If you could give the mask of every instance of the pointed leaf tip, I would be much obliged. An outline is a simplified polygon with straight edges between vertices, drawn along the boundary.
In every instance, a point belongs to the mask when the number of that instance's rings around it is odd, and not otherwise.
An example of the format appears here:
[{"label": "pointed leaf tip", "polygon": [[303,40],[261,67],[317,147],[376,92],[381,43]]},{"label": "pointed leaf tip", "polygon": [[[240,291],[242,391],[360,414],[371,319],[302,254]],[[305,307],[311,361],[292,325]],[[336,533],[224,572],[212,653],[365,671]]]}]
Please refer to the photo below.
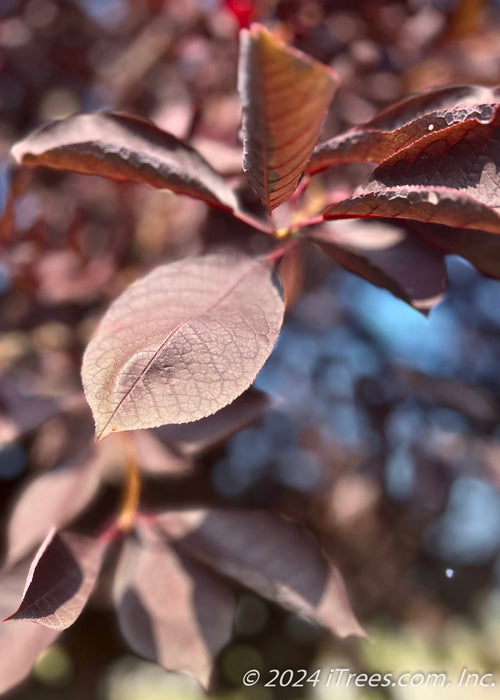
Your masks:
[{"label": "pointed leaf tip", "polygon": [[61,120],[49,122],[33,132],[12,147],[11,153],[20,164],[47,167],[101,176],[120,181],[133,181],[159,188],[163,188],[198,199],[228,210],[235,210],[238,205],[236,195],[223,179],[195,149],[174,136],[162,130],[148,120],[118,112],[99,112],[90,114],[78,114]]},{"label": "pointed leaf tip", "polygon": [[[5,619],[5,624],[0,624],[0,692],[1,696],[20,682],[28,675],[40,654],[55,641],[60,631],[38,625],[19,621]],[[24,584],[29,567],[29,561],[25,559],[13,567],[3,567],[0,571],[0,619],[6,618],[7,614],[16,606],[23,591]]]},{"label": "pointed leaf tip", "polygon": [[319,135],[323,121],[338,84],[336,76],[332,69],[286,44],[260,25],[253,24],[249,30],[242,30],[238,79],[238,88],[243,106],[244,169],[252,186],[269,212],[291,197],[308,162]]},{"label": "pointed leaf tip", "polygon": [[478,117],[484,120],[491,108],[491,104],[498,101],[494,90],[480,86],[460,85],[428,90],[408,97],[392,105],[371,120],[317,145],[306,170],[312,174],[336,164],[361,161],[381,162],[398,151],[423,138],[434,137],[441,131],[450,127]]},{"label": "pointed leaf tip", "polygon": [[334,564],[326,559],[318,542],[297,524],[266,511],[249,511],[231,509],[225,510],[169,512],[158,515],[158,522],[165,533],[172,541],[173,546],[189,558],[206,566],[219,574],[297,614],[306,616],[343,638],[350,635],[366,636],[351,607],[341,573]]},{"label": "pointed leaf tip", "polygon": [[51,629],[62,630],[73,624],[80,614],[90,595],[97,579],[107,544],[102,541],[66,532],[58,533],[53,527],[39,549],[30,567],[22,600],[18,610],[7,619],[18,620],[31,620]]}]

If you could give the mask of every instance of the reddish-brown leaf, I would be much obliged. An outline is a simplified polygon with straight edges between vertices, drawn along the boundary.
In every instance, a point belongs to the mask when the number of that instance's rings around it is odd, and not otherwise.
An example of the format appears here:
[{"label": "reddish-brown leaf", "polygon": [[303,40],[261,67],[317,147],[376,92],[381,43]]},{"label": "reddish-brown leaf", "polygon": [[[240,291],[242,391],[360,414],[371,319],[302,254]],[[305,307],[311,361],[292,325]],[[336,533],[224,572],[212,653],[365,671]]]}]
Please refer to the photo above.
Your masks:
[{"label": "reddish-brown leaf", "polygon": [[493,208],[500,208],[500,104],[483,105],[480,117],[472,117],[448,127],[436,133],[432,132],[406,148],[402,149],[379,165],[370,178],[360,189],[364,192],[374,192],[398,186],[422,187],[427,189],[435,187],[443,187],[457,190]]},{"label": "reddish-brown leaf", "polygon": [[226,584],[208,571],[179,555],[157,539],[152,531],[144,528],[142,542],[130,539],[126,542],[116,574],[114,595],[117,605],[120,629],[129,644],[138,654],[158,663],[168,670],[189,672],[205,687],[209,684],[214,658],[230,639],[235,602],[233,594]]},{"label": "reddish-brown leaf", "polygon": [[318,145],[314,151],[307,169],[312,174],[335,164],[360,161],[380,162],[419,139],[436,133],[453,125],[475,118],[483,119],[488,112],[490,105],[498,100],[489,88],[477,86],[452,86],[423,92],[395,104],[370,121]]},{"label": "reddish-brown leaf", "polygon": [[[3,694],[23,680],[30,672],[38,657],[59,635],[59,631],[40,626],[27,621],[20,621],[10,620],[4,623],[0,622],[0,694]],[[0,570],[0,620],[4,620],[18,603],[22,595],[27,573],[29,569],[29,559],[12,568]]]},{"label": "reddish-brown leaf", "polygon": [[269,212],[291,197],[308,162],[319,135],[324,118],[337,86],[337,79],[331,69],[302,53],[287,46],[260,25],[253,25],[249,31],[242,32],[238,87],[243,106],[244,160],[244,169],[252,186]]},{"label": "reddish-brown leaf", "polygon": [[13,507],[7,525],[7,545],[6,562],[9,566],[23,557],[41,542],[52,527],[62,528],[78,515],[88,504],[95,494],[99,483],[99,468],[100,464],[98,454],[95,453],[80,464],[57,467],[37,477],[25,487]]},{"label": "reddish-brown leaf", "polygon": [[297,525],[268,512],[235,510],[214,511],[201,511],[166,513],[158,516],[161,527],[181,553],[209,567],[220,574],[294,612],[311,618],[340,636],[355,635],[364,636],[364,632],[360,626],[351,608],[340,571],[324,557],[318,542]]},{"label": "reddish-brown leaf", "polygon": [[431,224],[442,224],[452,227],[480,229],[494,233],[500,233],[500,214],[496,210],[457,190],[445,187],[402,186],[402,187],[381,188],[373,192],[361,193],[328,207],[324,213],[325,219],[362,218],[391,218],[418,221]]},{"label": "reddish-brown leaf", "polygon": [[102,176],[121,181],[131,181],[171,190],[232,211],[237,208],[237,201],[234,193],[221,176],[205,160],[200,154],[185,143],[146,120],[124,114],[112,112],[80,114],[46,124],[15,145],[11,151],[17,161],[25,165],[37,165]]},{"label": "reddish-brown leaf", "polygon": [[20,620],[31,620],[51,629],[62,630],[73,624],[80,614],[91,593],[98,575],[107,544],[102,541],[69,533],[58,533],[53,529],[40,547],[31,565],[21,603],[16,612],[11,615],[9,619]]},{"label": "reddish-brown leaf", "polygon": [[308,239],[319,245],[324,252],[344,267],[375,285],[384,288],[422,312],[426,312],[442,298],[446,290],[446,270],[443,254],[425,244],[416,236],[411,236],[405,229],[382,223],[367,224],[363,222],[344,221],[325,225],[319,229],[314,229],[307,233]]},{"label": "reddish-brown leaf", "polygon": [[186,259],[158,268],[125,291],[111,306],[85,352],[82,370],[84,389],[95,418],[97,438],[102,438],[114,430],[129,430],[198,420],[213,413],[232,401],[250,385],[272,350],[279,334],[283,316],[283,299],[274,279],[272,262],[264,258],[255,258],[234,252],[225,251],[201,257]]}]

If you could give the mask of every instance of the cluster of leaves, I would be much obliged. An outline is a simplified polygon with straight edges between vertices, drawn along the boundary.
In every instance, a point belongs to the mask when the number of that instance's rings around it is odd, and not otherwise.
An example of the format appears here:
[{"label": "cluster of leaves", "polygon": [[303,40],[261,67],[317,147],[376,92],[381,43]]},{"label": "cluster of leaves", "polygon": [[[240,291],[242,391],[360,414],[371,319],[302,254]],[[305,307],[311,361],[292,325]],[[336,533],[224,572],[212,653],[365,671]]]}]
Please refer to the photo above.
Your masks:
[{"label": "cluster of leaves", "polygon": [[[304,243],[316,244],[336,262],[426,313],[442,296],[446,288],[444,254],[452,252],[466,258],[483,273],[499,278],[497,239],[500,228],[498,184],[500,106],[497,91],[476,87],[450,87],[423,93],[395,105],[369,123],[315,146],[338,80],[330,69],[286,45],[258,25],[243,33],[238,86],[243,106],[244,169],[268,216],[256,218],[244,211],[236,192],[192,147],[144,120],[118,113],[79,115],[45,125],[13,148],[14,157],[23,165],[40,165],[146,184],[207,202],[269,237],[269,252],[253,256],[235,247],[161,266],[125,291],[109,308],[88,346],[83,359],[82,380],[100,441],[110,433],[182,423],[209,436],[223,409],[245,393],[270,354],[280,333],[285,305],[276,267],[279,261],[287,295],[286,266]],[[14,619],[3,627],[18,640],[0,662],[0,691],[24,677],[39,652],[80,615],[116,538],[127,533],[115,576],[114,596],[123,634],[136,651],[170,669],[190,671],[206,686],[209,682],[212,658],[230,639],[234,600],[232,585],[242,586],[317,621],[339,635],[364,634],[349,606],[340,574],[323,556],[318,544],[293,523],[263,512],[228,511],[143,513],[137,510],[137,487],[132,466],[123,512],[99,537],[88,537],[62,529],[87,505],[97,486],[101,452],[78,468],[39,477],[25,492],[11,515],[8,558],[1,572],[2,589],[17,591],[20,580],[27,579],[22,601],[14,615],[11,599],[3,612]],[[306,186],[314,175],[331,166],[355,162],[377,164],[365,182],[346,198],[325,190],[311,215]],[[28,536],[24,524],[40,491],[52,493],[55,501]],[[381,235],[380,229],[367,225],[365,231],[332,221],[352,218],[396,220],[394,235]],[[280,205],[288,224],[275,228],[271,214]],[[31,566],[26,555],[43,539]],[[176,441],[187,439],[180,426]]]}]

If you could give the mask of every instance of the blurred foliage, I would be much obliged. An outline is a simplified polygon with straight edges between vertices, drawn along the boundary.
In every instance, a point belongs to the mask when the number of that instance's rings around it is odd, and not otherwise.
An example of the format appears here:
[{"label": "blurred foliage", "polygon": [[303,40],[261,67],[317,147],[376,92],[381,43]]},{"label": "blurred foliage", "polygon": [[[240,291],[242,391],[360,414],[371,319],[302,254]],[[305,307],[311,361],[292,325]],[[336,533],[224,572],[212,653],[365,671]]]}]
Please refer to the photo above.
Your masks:
[{"label": "blurred foliage", "polygon": [[[242,691],[241,674],[249,668],[347,667],[379,671],[481,668],[500,673],[498,590],[500,575],[500,376],[497,369],[500,346],[500,284],[480,276],[459,258],[448,259],[451,291],[427,320],[387,294],[311,255],[307,261],[312,282],[290,310],[279,344],[256,384],[281,399],[260,420],[202,459],[202,476],[176,478],[158,490],[156,481],[149,488],[173,503],[233,503],[274,507],[303,519],[317,532],[345,575],[353,607],[372,635],[369,643],[331,642],[307,623],[242,594],[236,626],[237,641],[220,656],[217,699],[266,700],[274,695],[262,687]],[[198,251],[209,241],[222,241],[229,225],[222,213],[207,213],[206,206],[165,193],[78,176],[41,172],[33,175],[8,169],[10,143],[41,121],[78,111],[117,108],[149,117],[178,136],[191,136],[210,160],[213,151],[226,158],[223,169],[238,181],[240,107],[235,93],[238,28],[252,18],[267,24],[303,50],[336,68],[342,83],[324,128],[328,135],[373,117],[380,108],[411,91],[453,82],[497,84],[500,73],[500,3],[486,0],[407,0],[219,2],[215,0],[3,0],[0,4],[0,205],[5,208],[0,233],[7,245],[0,264],[0,386],[2,407],[12,408],[6,397],[13,383],[24,401],[12,420],[1,418],[0,472],[2,513],[24,477],[69,459],[90,436],[89,418],[80,411],[41,421],[40,396],[60,400],[78,390],[81,352],[98,317],[122,288],[159,260],[175,259]],[[52,698],[143,700],[202,697],[192,683],[129,656],[103,600],[106,592],[37,664],[32,680],[11,695],[20,700]],[[324,689],[276,689],[280,697],[388,698],[381,690]],[[428,688],[398,694],[391,691],[390,698],[429,698]],[[112,481],[99,504],[116,502]]]}]

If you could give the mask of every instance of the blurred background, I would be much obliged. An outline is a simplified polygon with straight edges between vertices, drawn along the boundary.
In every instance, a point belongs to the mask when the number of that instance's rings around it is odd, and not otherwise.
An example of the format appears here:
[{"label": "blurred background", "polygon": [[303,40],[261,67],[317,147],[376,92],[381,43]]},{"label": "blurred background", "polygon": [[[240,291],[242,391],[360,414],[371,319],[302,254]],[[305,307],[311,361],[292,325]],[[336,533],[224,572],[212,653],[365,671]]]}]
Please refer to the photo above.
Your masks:
[{"label": "blurred background", "polygon": [[[500,283],[480,276],[469,264],[454,256],[447,257],[450,291],[427,318],[380,290],[344,271],[310,249],[278,344],[255,386],[277,398],[261,417],[225,442],[195,458],[195,474],[171,476],[151,485],[149,490],[167,494],[170,504],[227,504],[275,508],[301,519],[320,535],[325,548],[344,574],[353,608],[370,635],[370,641],[335,641],[310,623],[241,592],[233,642],[218,658],[215,698],[265,700],[272,698],[429,698],[441,692],[426,688],[375,690],[354,688],[242,688],[241,678],[246,669],[344,667],[372,672],[443,671],[458,676],[462,668],[500,673]],[[303,0],[268,1],[230,0],[0,0],[0,237],[7,241],[0,260],[0,513],[5,513],[26,477],[72,458],[77,446],[90,439],[92,428],[86,407],[47,419],[43,397],[59,400],[80,390],[79,369],[82,351],[97,318],[123,287],[159,261],[179,258],[226,239],[235,228],[223,213],[210,212],[204,204],[159,191],[77,175],[13,170],[8,153],[13,142],[41,122],[76,112],[115,108],[150,118],[179,137],[190,139],[212,164],[241,187],[240,103],[235,93],[239,29],[258,20],[338,72],[341,83],[323,130],[328,136],[372,118],[385,105],[409,93],[432,86],[454,83],[500,84],[500,2],[492,0]],[[10,695],[17,700],[41,699],[158,700],[202,698],[195,683],[134,657],[121,638],[113,615],[98,594],[91,608],[38,661],[32,678]],[[494,690],[451,687],[447,697],[494,697]],[[112,482],[95,508],[117,500]],[[356,174],[349,168],[338,176],[347,188]],[[256,206],[252,194],[243,189],[249,207]],[[254,233],[250,244],[258,249],[261,237]]]}]

